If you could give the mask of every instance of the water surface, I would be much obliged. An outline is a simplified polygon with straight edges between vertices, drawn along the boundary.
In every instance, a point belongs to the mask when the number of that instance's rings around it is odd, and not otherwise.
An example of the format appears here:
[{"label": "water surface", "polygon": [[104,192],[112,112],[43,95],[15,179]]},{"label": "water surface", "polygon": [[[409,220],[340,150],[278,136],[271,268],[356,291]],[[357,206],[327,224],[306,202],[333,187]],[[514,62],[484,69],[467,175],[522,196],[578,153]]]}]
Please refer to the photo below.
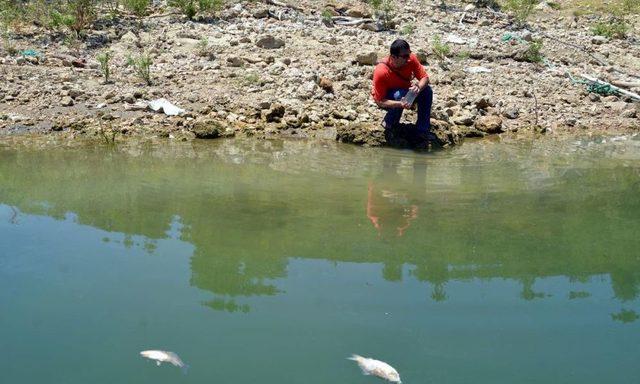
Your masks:
[{"label": "water surface", "polygon": [[[0,382],[5,383],[351,383],[375,383],[378,379],[363,376],[347,356],[354,352],[387,361],[398,369],[405,383],[631,383],[640,378],[640,253],[640,142],[636,136],[613,139],[549,140],[526,143],[469,142],[453,150],[429,153],[363,148],[318,142],[229,140],[189,143],[131,144],[113,148],[97,145],[35,149],[0,144]],[[186,376],[173,366],[157,366],[137,355],[143,349],[173,350],[192,367]]]}]

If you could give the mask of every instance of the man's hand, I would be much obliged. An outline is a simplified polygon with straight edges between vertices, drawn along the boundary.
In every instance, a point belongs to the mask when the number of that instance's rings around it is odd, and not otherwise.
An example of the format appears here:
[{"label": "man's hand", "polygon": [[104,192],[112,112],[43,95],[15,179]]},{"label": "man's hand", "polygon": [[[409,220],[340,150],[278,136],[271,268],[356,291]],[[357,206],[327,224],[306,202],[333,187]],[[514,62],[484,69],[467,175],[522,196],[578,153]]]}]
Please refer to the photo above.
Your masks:
[{"label": "man's hand", "polygon": [[414,91],[412,92],[418,93],[420,92],[420,88],[418,84],[413,84],[409,89],[409,91]]},{"label": "man's hand", "polygon": [[398,101],[399,105],[399,108],[408,109],[412,108],[411,107],[411,104],[407,103],[403,98],[402,100]]}]

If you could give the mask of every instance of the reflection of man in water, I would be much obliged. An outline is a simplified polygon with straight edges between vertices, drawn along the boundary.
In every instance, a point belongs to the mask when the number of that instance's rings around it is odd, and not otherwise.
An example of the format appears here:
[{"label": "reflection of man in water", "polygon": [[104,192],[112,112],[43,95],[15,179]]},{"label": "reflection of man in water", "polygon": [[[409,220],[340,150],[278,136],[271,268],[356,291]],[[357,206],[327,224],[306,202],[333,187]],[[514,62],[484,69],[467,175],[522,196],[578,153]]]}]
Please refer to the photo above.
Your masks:
[{"label": "reflection of man in water", "polygon": [[367,216],[371,221],[381,237],[386,237],[384,231],[395,231],[395,236],[400,237],[418,215],[418,206],[413,204],[409,204],[406,194],[385,189],[371,181],[368,188],[367,211]]},{"label": "reflection of man in water", "polygon": [[[419,207],[412,202],[407,190],[407,186],[398,176],[397,170],[400,158],[394,155],[388,155],[383,160],[383,172],[381,176],[370,182],[368,189],[367,205],[366,212],[367,216],[377,230],[380,237],[385,238],[402,237],[413,221],[418,217]],[[426,174],[426,163],[415,158],[413,166],[413,185],[424,186],[424,181]]]}]

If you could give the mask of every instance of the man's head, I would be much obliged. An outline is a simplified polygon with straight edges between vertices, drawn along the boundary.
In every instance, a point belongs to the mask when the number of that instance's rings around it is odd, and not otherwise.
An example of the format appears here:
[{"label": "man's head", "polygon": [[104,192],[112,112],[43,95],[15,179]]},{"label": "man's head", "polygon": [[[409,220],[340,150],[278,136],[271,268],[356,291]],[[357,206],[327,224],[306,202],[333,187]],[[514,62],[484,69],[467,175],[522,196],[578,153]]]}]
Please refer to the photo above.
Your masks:
[{"label": "man's head", "polygon": [[390,61],[392,66],[398,68],[406,65],[408,59],[411,53],[410,46],[405,40],[401,39],[397,39],[390,45]]}]

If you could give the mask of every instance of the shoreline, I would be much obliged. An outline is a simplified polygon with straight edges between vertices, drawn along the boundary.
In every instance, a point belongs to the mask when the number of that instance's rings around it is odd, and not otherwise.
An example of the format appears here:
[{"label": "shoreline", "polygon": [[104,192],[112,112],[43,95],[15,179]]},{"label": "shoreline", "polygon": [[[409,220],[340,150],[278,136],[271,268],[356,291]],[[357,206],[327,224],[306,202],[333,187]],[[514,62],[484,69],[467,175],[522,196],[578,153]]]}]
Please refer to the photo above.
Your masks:
[{"label": "shoreline", "polygon": [[[71,43],[35,24],[22,26],[20,33],[10,32],[9,37],[17,52],[35,51],[36,56],[10,55],[5,45],[0,52],[0,71],[4,80],[0,86],[0,138],[24,134],[127,139],[162,138],[182,140],[229,137],[332,139],[366,146],[403,145],[389,141],[379,124],[383,114],[370,99],[371,75],[376,61],[385,55],[389,42],[398,37],[405,38],[419,56],[431,78],[434,97],[431,128],[445,147],[460,144],[465,138],[507,135],[627,134],[640,130],[640,103],[628,97],[599,95],[572,81],[584,71],[606,80],[625,72],[631,82],[640,70],[639,20],[633,21],[627,39],[602,39],[585,30],[593,20],[546,9],[527,29],[517,29],[508,15],[462,3],[451,3],[451,12],[438,11],[437,2],[418,10],[405,3],[394,2],[396,30],[372,31],[362,26],[328,25],[321,14],[328,9],[342,15],[372,16],[368,4],[352,1],[337,5],[302,2],[297,7],[251,2],[239,3],[220,12],[215,19],[189,20],[164,8],[154,8],[142,21],[142,30],[129,18],[108,19],[101,16],[87,31],[86,38]],[[150,57],[151,85],[144,84],[126,62],[128,57]],[[162,97],[186,111],[180,116],[169,116],[148,110],[145,104]],[[107,49],[112,54],[111,83],[105,83],[96,57]],[[543,62],[529,62],[522,59],[523,50],[541,38]],[[415,112],[407,111],[405,124],[415,118]],[[567,44],[585,47],[584,51],[568,49]],[[442,46],[448,47],[449,53],[442,55]]]}]

